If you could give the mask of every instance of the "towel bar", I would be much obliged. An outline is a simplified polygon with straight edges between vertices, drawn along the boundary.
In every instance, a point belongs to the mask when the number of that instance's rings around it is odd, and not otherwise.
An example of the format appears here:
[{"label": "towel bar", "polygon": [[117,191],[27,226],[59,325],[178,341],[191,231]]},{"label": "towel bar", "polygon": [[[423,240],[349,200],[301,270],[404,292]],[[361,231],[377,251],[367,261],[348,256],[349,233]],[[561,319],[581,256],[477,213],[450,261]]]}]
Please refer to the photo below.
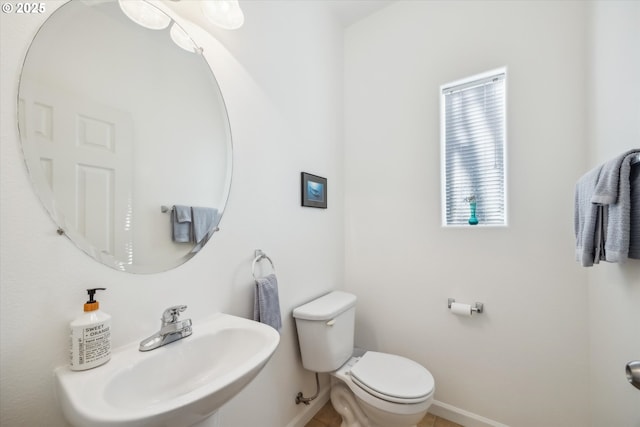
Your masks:
[{"label": "towel bar", "polygon": [[257,277],[255,273],[255,269],[257,262],[261,261],[262,259],[266,259],[270,264],[274,274],[275,274],[275,268],[274,264],[270,258],[261,250],[257,248],[254,252],[254,259],[252,265],[252,274],[255,280],[257,280]]}]

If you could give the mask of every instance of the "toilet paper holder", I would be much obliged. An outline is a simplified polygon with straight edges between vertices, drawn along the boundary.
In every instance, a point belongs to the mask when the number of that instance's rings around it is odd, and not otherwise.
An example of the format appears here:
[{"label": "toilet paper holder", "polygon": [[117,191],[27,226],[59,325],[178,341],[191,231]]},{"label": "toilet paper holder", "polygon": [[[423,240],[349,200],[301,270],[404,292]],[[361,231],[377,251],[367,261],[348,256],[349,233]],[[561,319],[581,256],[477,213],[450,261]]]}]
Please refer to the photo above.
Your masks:
[{"label": "toilet paper holder", "polygon": [[[483,313],[483,308],[484,304],[476,301],[475,306],[471,306],[471,311],[477,313]],[[452,305],[455,301],[456,300],[453,298],[448,298],[448,307],[450,310]]]}]

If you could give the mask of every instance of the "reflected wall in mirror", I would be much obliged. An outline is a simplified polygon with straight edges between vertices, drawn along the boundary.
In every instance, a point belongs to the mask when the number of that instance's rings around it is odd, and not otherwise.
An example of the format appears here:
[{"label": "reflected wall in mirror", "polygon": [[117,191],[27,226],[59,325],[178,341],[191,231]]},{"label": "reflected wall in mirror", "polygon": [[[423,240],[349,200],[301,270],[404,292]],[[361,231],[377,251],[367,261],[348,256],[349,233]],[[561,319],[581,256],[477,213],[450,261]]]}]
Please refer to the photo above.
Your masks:
[{"label": "reflected wall in mirror", "polygon": [[[19,84],[18,123],[25,160],[37,194],[57,225],[78,247],[103,264],[127,272],[152,273],[171,269],[187,261],[210,239],[224,211],[231,185],[232,147],[228,118],[222,95],[212,72],[201,52],[191,52],[179,47],[169,35],[174,18],[167,16],[168,27],[160,30],[152,30],[136,24],[123,13],[116,0],[72,0],[54,11],[37,33],[27,53]],[[162,206],[180,205],[210,208],[217,213],[200,243],[175,243],[172,238],[172,214],[160,211]]]}]

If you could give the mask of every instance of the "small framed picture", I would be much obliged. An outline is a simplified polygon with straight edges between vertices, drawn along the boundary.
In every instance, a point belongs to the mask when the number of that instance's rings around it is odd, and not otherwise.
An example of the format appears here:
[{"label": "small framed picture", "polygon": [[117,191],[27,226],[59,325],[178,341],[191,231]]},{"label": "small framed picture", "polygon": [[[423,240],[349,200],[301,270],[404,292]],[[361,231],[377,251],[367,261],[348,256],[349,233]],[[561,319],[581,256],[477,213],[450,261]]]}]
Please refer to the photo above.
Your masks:
[{"label": "small framed picture", "polygon": [[322,177],[303,172],[301,174],[301,206],[320,208],[327,209],[327,179]]}]

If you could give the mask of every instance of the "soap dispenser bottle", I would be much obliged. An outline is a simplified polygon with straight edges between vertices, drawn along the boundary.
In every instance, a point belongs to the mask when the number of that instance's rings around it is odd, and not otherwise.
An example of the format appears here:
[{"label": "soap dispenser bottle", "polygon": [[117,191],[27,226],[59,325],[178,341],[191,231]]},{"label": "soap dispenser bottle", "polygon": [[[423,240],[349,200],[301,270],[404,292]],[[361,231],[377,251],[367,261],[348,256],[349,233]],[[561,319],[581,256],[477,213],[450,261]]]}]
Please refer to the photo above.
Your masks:
[{"label": "soap dispenser bottle", "polygon": [[77,371],[90,369],[101,365],[109,361],[111,356],[111,337],[110,330],[111,316],[103,312],[99,308],[99,302],[93,299],[97,290],[106,290],[106,288],[93,288],[87,290],[90,299],[84,305],[84,314],[79,317],[70,323],[70,369]]}]

